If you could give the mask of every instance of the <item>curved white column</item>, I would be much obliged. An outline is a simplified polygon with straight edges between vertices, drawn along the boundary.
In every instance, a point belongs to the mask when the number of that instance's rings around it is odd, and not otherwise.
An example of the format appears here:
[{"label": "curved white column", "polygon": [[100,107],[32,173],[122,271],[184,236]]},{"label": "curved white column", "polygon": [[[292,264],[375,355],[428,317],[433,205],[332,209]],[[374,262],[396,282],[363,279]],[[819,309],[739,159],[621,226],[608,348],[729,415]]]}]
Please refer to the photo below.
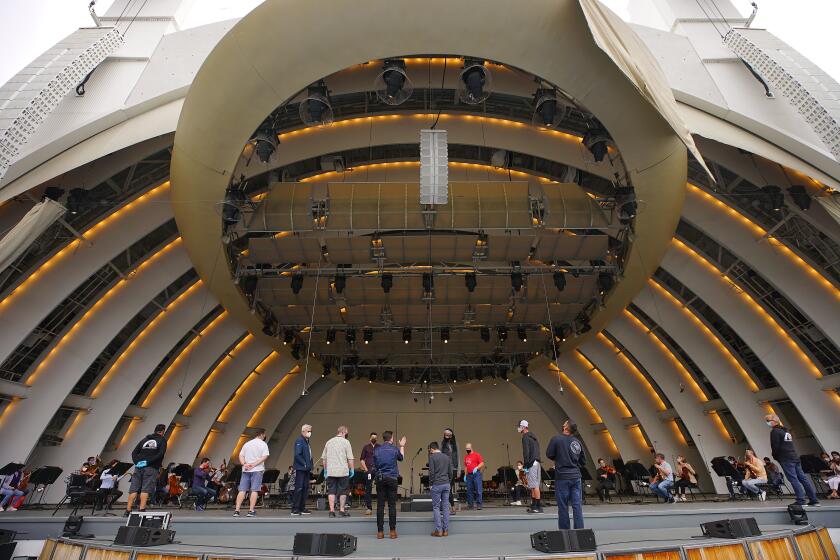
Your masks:
[{"label": "curved white column", "polygon": [[202,445],[213,426],[219,413],[239,386],[273,350],[254,336],[248,335],[219,362],[199,387],[182,413],[188,425],[182,429],[167,453],[167,461],[191,464],[196,460]]},{"label": "curved white column", "polygon": [[765,365],[796,407],[813,432],[817,440],[824,449],[834,450],[840,448],[840,435],[836,427],[837,416],[840,411],[837,400],[822,389],[819,380],[821,373],[798,346],[761,306],[707,260],[680,241],[675,240],[662,263],[662,267],[713,308],[729,326],[733,328]]},{"label": "curved white column", "polygon": [[767,412],[755,395],[759,388],[731,352],[702,321],[689,310],[682,306],[678,300],[656,281],[650,280],[647,288],[638,295],[634,302],[644,312],[655,319],[658,325],[682,347],[713,385],[738,423],[752,449],[762,457],[771,455],[764,416]]},{"label": "curved white column", "polygon": [[[77,469],[88,456],[103,452],[115,427],[154,368],[166,355],[177,341],[200,320],[206,311],[205,306],[207,298],[213,298],[203,287],[201,281],[197,281],[178,296],[141,331],[113,362],[91,391],[92,399],[89,410],[76,420],[73,429],[67,432],[60,446],[38,447],[31,464],[60,466],[66,473]],[[210,305],[216,306],[214,300]]]},{"label": "curved white column", "polygon": [[76,239],[60,250],[22,280],[20,284],[0,302],[0,320],[5,325],[0,331],[0,362],[4,361],[11,353],[54,308],[92,274],[119,253],[173,217],[171,207],[168,202],[169,186],[166,182],[119,208],[82,234],[91,245]]},{"label": "curved white column", "polygon": [[5,442],[0,448],[0,457],[8,462],[17,457],[26,460],[55,412],[91,364],[123,326],[155,296],[172,282],[191,268],[191,263],[179,237],[141,263],[124,279],[117,282],[56,340],[53,346],[24,379],[24,383],[31,387],[26,399],[14,403],[4,412],[0,426],[0,437]]},{"label": "curved white column", "polygon": [[632,418],[633,414],[615,393],[607,380],[596,367],[577,351],[561,354],[556,364],[588,398],[600,415],[604,424],[615,443],[624,462],[635,460],[643,461],[649,457],[649,450],[640,432],[631,433],[626,424],[626,419]]},{"label": "curved white column", "polygon": [[840,289],[780,241],[767,235],[767,231],[710,194],[690,184],[687,188],[687,198],[683,210],[683,217],[746,263],[780,291],[824,332],[836,345],[840,345]]},{"label": "curved white column", "polygon": [[[712,458],[719,456],[735,455],[736,451],[732,443],[710,416],[703,411],[703,404],[706,400],[702,392],[688,373],[662,343],[639,321],[627,311],[610,323],[608,330],[627,348],[657,383],[674,407],[697,445],[704,465],[710,464]],[[724,481],[719,477],[713,477],[714,488],[720,493],[726,493]]]},{"label": "curved white column", "polygon": [[535,364],[529,369],[531,378],[535,381],[550,395],[578,426],[579,433],[589,453],[595,458],[600,457],[608,458],[617,456],[618,450],[610,435],[605,430],[596,430],[592,427],[601,423],[601,416],[581,390],[570,381],[562,383],[563,391],[559,390],[561,385],[558,381],[558,372],[552,369],[550,365],[544,363],[539,365]]},{"label": "curved white column", "polygon": [[210,457],[214,465],[220,463],[222,459],[229,460],[249,422],[267,396],[286,390],[293,376],[289,373],[298,363],[289,356],[273,352],[264,361],[257,365],[255,369],[237,389],[218,416],[216,422],[224,427],[218,430],[213,429],[207,436],[199,452],[202,456]]},{"label": "curved white column", "polygon": [[[241,326],[224,311],[186,346],[156,381],[141,404],[146,410],[143,418],[136,420],[111,456],[126,457],[135,444],[137,439],[150,432],[158,424],[170,425],[183,403],[183,398],[178,394],[189,395],[208,370],[220,357],[220,353],[227,349],[244,334]],[[177,445],[177,432],[170,436],[173,446]]]}]

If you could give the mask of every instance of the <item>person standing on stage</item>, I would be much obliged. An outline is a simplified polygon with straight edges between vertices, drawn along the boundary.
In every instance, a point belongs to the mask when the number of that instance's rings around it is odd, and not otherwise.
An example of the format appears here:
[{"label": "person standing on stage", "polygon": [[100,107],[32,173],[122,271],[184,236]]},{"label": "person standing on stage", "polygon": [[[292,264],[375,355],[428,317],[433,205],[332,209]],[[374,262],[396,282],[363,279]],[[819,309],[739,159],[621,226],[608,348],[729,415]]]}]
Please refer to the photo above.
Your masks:
[{"label": "person standing on stage", "polygon": [[[785,475],[793,488],[796,498],[795,504],[816,507],[820,505],[810,478],[803,470],[790,433],[782,424],[778,416],[774,414],[765,415],[766,424],[771,428],[771,445],[772,457],[778,461]],[[806,493],[808,500],[806,505]]]},{"label": "person standing on stage", "polygon": [[239,517],[241,506],[247,492],[250,492],[248,517],[256,517],[256,504],[262,484],[263,475],[265,471],[265,462],[269,455],[269,449],[265,441],[267,436],[265,429],[259,429],[254,438],[245,443],[239,453],[239,460],[242,467],[242,471],[235,506],[234,517]]},{"label": "person standing on stage", "polygon": [[354,457],[351,444],[347,438],[348,430],[345,426],[339,426],[336,436],[327,441],[322,454],[324,473],[326,479],[330,513],[328,517],[336,517],[335,507],[336,497],[338,495],[339,507],[338,515],[342,517],[350,517],[349,513],[345,511],[347,495],[349,488],[349,480],[355,475],[354,464]]},{"label": "person standing on stage", "polygon": [[576,425],[568,419],[563,425],[563,432],[550,440],[546,452],[547,458],[555,462],[555,490],[558,507],[558,525],[561,530],[570,528],[568,506],[572,507],[575,529],[584,529],[584,523],[582,509],[582,483],[581,468],[585,463],[585,456],[581,442],[573,435],[577,432]]},{"label": "person standing on stage", "polygon": [[377,444],[378,434],[375,432],[371,432],[369,441],[362,449],[360,459],[360,463],[362,470],[366,473],[365,482],[365,492],[366,516],[372,515],[372,492],[374,472],[374,451],[379,445]]},{"label": "person standing on stage", "polygon": [[538,440],[529,430],[529,424],[527,420],[521,420],[518,427],[518,432],[522,434],[523,462],[526,475],[527,485],[530,491],[532,500],[531,505],[526,511],[529,513],[543,513],[540,490],[541,476],[540,450]]},{"label": "person standing on stage", "polygon": [[441,452],[449,457],[452,469],[451,476],[451,487],[449,496],[450,514],[455,515],[454,501],[457,494],[457,486],[459,462],[459,450],[454,431],[450,428],[445,428],[443,434],[443,438],[440,443],[440,448]]},{"label": "person standing on stage", "polygon": [[391,539],[397,539],[396,524],[397,513],[396,508],[396,501],[399,475],[398,462],[403,460],[407,440],[404,435],[400,440],[398,449],[393,443],[393,433],[386,430],[383,434],[383,444],[374,449],[374,468],[377,484],[377,539],[384,539],[384,510],[387,502],[389,513],[389,535]]},{"label": "person standing on stage", "polygon": [[429,483],[432,500],[433,513],[435,529],[430,535],[434,537],[447,537],[450,514],[450,507],[448,503],[448,496],[451,484],[450,477],[452,468],[449,457],[441,452],[437,442],[431,442],[428,447],[429,455]]},{"label": "person standing on stage", "polygon": [[308,424],[304,424],[301,428],[301,433],[295,441],[294,452],[294,458],[292,467],[294,471],[294,490],[292,498],[292,516],[307,515],[312,514],[306,507],[313,464],[310,442],[312,431],[312,426]]},{"label": "person standing on stage", "polygon": [[164,436],[167,427],[159,423],[155,428],[153,433],[144,437],[133,450],[131,455],[135,468],[131,479],[128,498],[126,504],[126,517],[131,513],[133,505],[138,493],[140,494],[140,512],[145,511],[149,495],[155,492],[158,473],[162,466],[162,462],[167,446],[167,441]]},{"label": "person standing on stage", "polygon": [[485,466],[483,457],[477,452],[473,452],[473,447],[471,443],[467,443],[465,447],[464,465],[465,469],[464,479],[467,487],[467,497],[468,509],[473,509],[474,505],[476,509],[481,510],[483,506],[483,488],[482,471]]},{"label": "person standing on stage", "polygon": [[672,466],[666,460],[664,454],[658,453],[655,456],[655,461],[654,468],[657,473],[655,480],[650,486],[651,491],[663,498],[666,503],[674,503],[677,501],[670,495],[670,490],[674,483],[674,474]]}]

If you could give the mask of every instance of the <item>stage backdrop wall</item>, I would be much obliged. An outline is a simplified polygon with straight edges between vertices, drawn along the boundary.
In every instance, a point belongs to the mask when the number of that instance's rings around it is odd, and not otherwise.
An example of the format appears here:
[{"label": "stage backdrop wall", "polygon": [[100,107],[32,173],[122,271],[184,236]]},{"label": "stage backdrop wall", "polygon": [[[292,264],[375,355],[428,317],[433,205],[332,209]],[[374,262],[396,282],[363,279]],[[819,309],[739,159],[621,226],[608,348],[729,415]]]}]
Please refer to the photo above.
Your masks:
[{"label": "stage backdrop wall", "polygon": [[[350,439],[357,462],[362,448],[372,430],[380,434],[387,429],[394,431],[397,437],[407,436],[406,458],[400,469],[408,489],[411,460],[418,449],[423,448],[415,461],[415,491],[419,490],[420,468],[426,465],[426,447],[430,441],[440,441],[444,427],[451,427],[455,432],[463,460],[463,449],[468,441],[483,455],[487,466],[485,477],[495,474],[498,467],[508,464],[506,443],[509,445],[510,460],[513,464],[522,457],[521,437],[515,429],[521,419],[527,419],[539,440],[543,455],[546,445],[556,429],[546,415],[525,395],[511,383],[499,381],[495,387],[491,381],[468,385],[456,385],[452,403],[446,395],[437,395],[431,404],[420,397],[415,404],[409,386],[392,386],[364,381],[352,381],[338,384],[307,413],[303,421],[313,426],[311,445],[315,459],[320,458],[326,440],[334,435],[338,426],[345,425],[350,429]],[[271,442],[272,459],[268,462],[282,470],[292,464],[293,442],[299,433],[299,425],[288,442]]]}]

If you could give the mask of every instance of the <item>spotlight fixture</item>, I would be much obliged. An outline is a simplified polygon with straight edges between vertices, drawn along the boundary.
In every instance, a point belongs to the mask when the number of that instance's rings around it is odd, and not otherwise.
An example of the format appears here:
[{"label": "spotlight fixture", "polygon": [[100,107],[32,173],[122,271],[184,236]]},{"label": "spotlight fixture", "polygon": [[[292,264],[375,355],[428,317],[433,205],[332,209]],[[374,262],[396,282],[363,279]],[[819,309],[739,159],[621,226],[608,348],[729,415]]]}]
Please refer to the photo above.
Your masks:
[{"label": "spotlight fixture", "polygon": [[506,341],[508,335],[508,331],[507,327],[497,327],[497,334],[499,341],[503,343],[504,342]]},{"label": "spotlight fixture", "polygon": [[807,211],[811,205],[811,198],[806,189],[801,185],[794,185],[788,188],[788,193],[795,204],[803,211]]},{"label": "spotlight fixture", "polygon": [[614,278],[612,274],[604,272],[600,272],[598,276],[597,281],[598,288],[601,295],[605,294],[611,290],[614,284]]},{"label": "spotlight fixture", "polygon": [[299,104],[299,115],[302,121],[308,125],[324,125],[331,124],[333,120],[333,110],[330,103],[328,89],[325,82],[322,80],[316,84],[311,86],[307,90],[307,97]]},{"label": "spotlight fixture", "polygon": [[373,337],[373,333],[372,329],[364,329],[363,334],[363,341],[365,345],[369,344],[372,341]]},{"label": "spotlight fixture", "polygon": [[276,335],[276,329],[275,331],[276,326],[274,322],[269,320],[263,325],[262,330],[263,334],[267,336],[272,337]]},{"label": "spotlight fixture", "polygon": [[411,328],[406,326],[403,330],[402,337],[404,344],[408,344],[411,340],[412,335]]},{"label": "spotlight fixture", "polygon": [[527,329],[524,327],[518,327],[517,330],[517,335],[519,339],[523,342],[527,342]]},{"label": "spotlight fixture", "polygon": [[336,331],[333,329],[328,329],[326,332],[325,344],[329,345],[335,341],[336,337]]},{"label": "spotlight fixture", "polygon": [[284,331],[284,335],[283,344],[286,345],[290,344],[293,340],[294,338],[294,334],[292,330],[290,329],[285,329]]},{"label": "spotlight fixture", "polygon": [[293,274],[291,280],[291,287],[293,294],[297,295],[301,290],[303,286],[303,281],[304,279],[302,274]]},{"label": "spotlight fixture", "polygon": [[224,226],[230,226],[239,222],[241,215],[240,207],[244,200],[244,195],[242,191],[238,189],[228,189],[225,194],[225,198],[222,207],[222,219]]},{"label": "spotlight fixture", "polygon": [[522,376],[528,377],[529,375],[528,368],[528,364],[526,363],[522,363],[520,367],[520,372]]},{"label": "spotlight fixture", "polygon": [[255,291],[258,281],[258,276],[243,276],[238,279],[238,283],[240,288],[245,295],[249,297],[253,295]]},{"label": "spotlight fixture", "polygon": [[579,334],[584,334],[590,331],[591,330],[591,326],[588,317],[582,324],[579,330]]},{"label": "spotlight fixture", "polygon": [[608,151],[608,144],[611,140],[607,131],[601,128],[595,128],[587,131],[583,139],[583,144],[592,154],[596,162],[602,162]]},{"label": "spotlight fixture", "polygon": [[566,284],[566,278],[564,272],[560,271],[553,272],[553,280],[554,284],[558,291],[562,292],[565,288]]},{"label": "spotlight fixture", "polygon": [[330,373],[330,366],[329,364],[325,362],[323,365],[323,368],[322,377],[327,377]]},{"label": "spotlight fixture", "polygon": [[450,334],[449,328],[442,328],[440,332],[440,336],[441,340],[444,344],[448,344],[449,340],[449,332]]},{"label": "spotlight fixture", "polygon": [[384,293],[388,294],[393,286],[393,275],[390,273],[385,273],[381,275],[381,286]]},{"label": "spotlight fixture", "polygon": [[355,344],[356,338],[356,330],[352,328],[345,330],[345,340],[347,344],[351,345]]},{"label": "spotlight fixture", "polygon": [[635,190],[633,186],[623,186],[615,188],[615,204],[616,210],[620,223],[626,225],[630,223],[636,216],[638,208],[638,204],[636,198]]},{"label": "spotlight fixture", "polygon": [[480,369],[476,371],[476,378],[479,382],[483,382],[483,379],[484,375],[482,370]]},{"label": "spotlight fixture", "polygon": [[460,77],[459,94],[461,101],[467,104],[474,105],[478,104],[486,100],[491,93],[492,77],[488,68],[484,66],[484,61],[479,59],[471,59],[465,58],[464,64]]},{"label": "spotlight fixture", "polygon": [[488,327],[481,327],[480,330],[480,335],[481,339],[485,342],[489,342],[490,338],[490,331]]},{"label": "spotlight fixture", "polygon": [[753,204],[758,206],[767,213],[778,212],[784,207],[784,196],[781,190],[781,188],[775,185],[767,185],[759,189],[759,197]]},{"label": "spotlight fixture", "polygon": [[470,293],[474,292],[477,285],[477,277],[475,272],[465,273],[465,285],[467,289]]},{"label": "spotlight fixture", "polygon": [[403,379],[403,373],[401,370],[396,372],[396,377],[395,375],[396,383],[400,385]]},{"label": "spotlight fixture", "polygon": [[371,383],[376,380],[376,371],[372,369],[368,374],[368,379],[369,383]]},{"label": "spotlight fixture", "polygon": [[534,115],[531,121],[535,124],[547,127],[552,127],[557,125],[562,121],[566,114],[566,105],[561,105],[561,111],[558,111],[558,104],[557,95],[554,89],[544,88],[538,88],[534,95]]},{"label": "spotlight fixture", "polygon": [[90,195],[89,191],[83,188],[72,188],[69,192],[66,206],[69,212],[74,215],[77,214],[85,209],[85,207],[90,206]]},{"label": "spotlight fixture", "polygon": [[511,273],[510,277],[511,283],[512,288],[516,291],[521,291],[523,284],[523,276],[521,272],[516,271]]},{"label": "spotlight fixture", "polygon": [[413,85],[407,75],[405,61],[401,59],[386,59],[383,64],[383,71],[378,75],[374,81],[374,89],[378,98],[383,102],[389,105],[400,105],[410,97],[413,92]]},{"label": "spotlight fixture", "polygon": [[423,273],[422,278],[422,284],[424,293],[432,293],[434,286],[434,282],[432,273]]},{"label": "spotlight fixture", "polygon": [[45,189],[42,195],[42,200],[49,199],[57,202],[64,194],[66,192],[62,189],[54,186],[50,186]]},{"label": "spotlight fixture", "polygon": [[334,279],[334,283],[335,289],[337,294],[342,294],[345,288],[346,284],[346,278],[344,274],[336,274]]},{"label": "spotlight fixture", "polygon": [[266,122],[258,129],[251,141],[254,146],[254,151],[261,163],[267,163],[275,151],[279,143],[277,136],[271,123]]},{"label": "spotlight fixture", "polygon": [[500,376],[505,382],[509,381],[508,374],[506,370],[500,372]]},{"label": "spotlight fixture", "polygon": [[299,343],[295,342],[292,347],[291,352],[292,357],[297,360],[300,360],[301,358],[300,352],[301,348]]},{"label": "spotlight fixture", "polygon": [[353,379],[353,374],[352,370],[350,371],[345,372],[344,377],[343,383],[345,383],[345,384],[349,381]]}]

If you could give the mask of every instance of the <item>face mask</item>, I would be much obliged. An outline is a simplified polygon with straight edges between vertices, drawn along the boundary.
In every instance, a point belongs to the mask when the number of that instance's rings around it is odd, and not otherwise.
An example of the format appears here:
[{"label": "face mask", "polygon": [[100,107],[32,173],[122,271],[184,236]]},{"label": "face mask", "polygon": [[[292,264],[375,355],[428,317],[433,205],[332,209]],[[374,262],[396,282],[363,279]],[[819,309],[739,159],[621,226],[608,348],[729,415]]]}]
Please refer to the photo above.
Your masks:
[{"label": "face mask", "polygon": [[468,454],[472,453],[472,450],[466,450],[467,455]]},{"label": "face mask", "polygon": [[766,421],[767,426],[772,428],[773,426],[774,428],[773,423],[768,421],[767,423]]}]

